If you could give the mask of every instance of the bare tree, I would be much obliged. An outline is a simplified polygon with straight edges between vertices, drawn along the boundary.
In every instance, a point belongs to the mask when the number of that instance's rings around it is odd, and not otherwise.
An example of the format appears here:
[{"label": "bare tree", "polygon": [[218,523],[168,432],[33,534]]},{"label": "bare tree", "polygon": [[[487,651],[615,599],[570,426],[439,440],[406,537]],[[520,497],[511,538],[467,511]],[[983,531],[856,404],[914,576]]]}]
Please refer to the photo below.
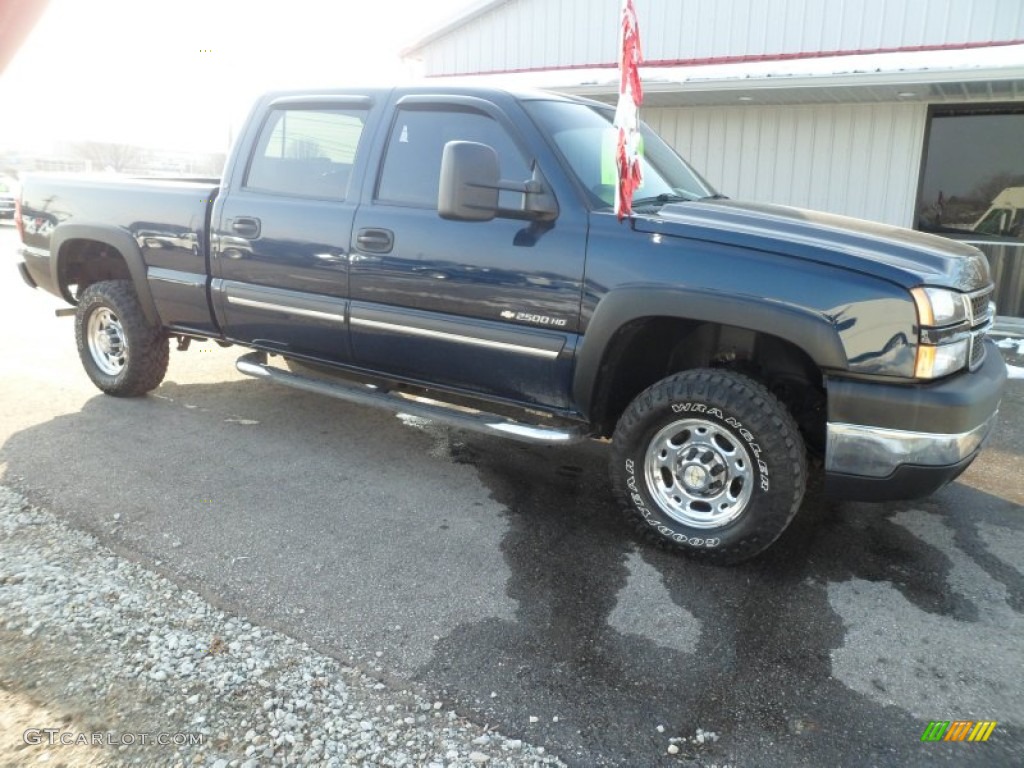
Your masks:
[{"label": "bare tree", "polygon": [[73,150],[76,155],[90,162],[95,170],[112,170],[116,172],[122,172],[136,165],[144,158],[145,154],[141,148],[127,144],[104,142],[81,142],[73,145]]},{"label": "bare tree", "polygon": [[1003,172],[996,174],[977,184],[970,194],[969,198],[982,204],[987,208],[999,193],[1009,187],[1024,186],[1024,174]]}]

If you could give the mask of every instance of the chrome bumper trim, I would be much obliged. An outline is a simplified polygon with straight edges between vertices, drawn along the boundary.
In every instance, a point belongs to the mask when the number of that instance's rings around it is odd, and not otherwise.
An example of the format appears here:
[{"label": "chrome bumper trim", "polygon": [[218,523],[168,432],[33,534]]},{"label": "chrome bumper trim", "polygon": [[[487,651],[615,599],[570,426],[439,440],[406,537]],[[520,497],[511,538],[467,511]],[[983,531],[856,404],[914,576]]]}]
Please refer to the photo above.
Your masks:
[{"label": "chrome bumper trim", "polygon": [[827,427],[826,472],[868,477],[888,477],[901,465],[933,466],[938,467],[954,465],[977,452],[990,434],[998,415],[997,410],[984,423],[969,431],[958,434],[933,433],[895,430],[869,426],[829,422]]}]

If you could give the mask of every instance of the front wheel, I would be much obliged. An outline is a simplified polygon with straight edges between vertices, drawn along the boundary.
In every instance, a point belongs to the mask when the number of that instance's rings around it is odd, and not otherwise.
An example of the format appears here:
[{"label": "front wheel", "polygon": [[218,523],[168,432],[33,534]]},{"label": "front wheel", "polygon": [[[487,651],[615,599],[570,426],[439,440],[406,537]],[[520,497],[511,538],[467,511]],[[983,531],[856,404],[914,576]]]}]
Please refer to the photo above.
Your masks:
[{"label": "front wheel", "polygon": [[96,386],[107,394],[126,397],[142,395],[157,387],[163,379],[169,363],[168,337],[159,326],[150,324],[143,313],[130,281],[105,281],[92,284],[81,295],[75,317],[76,344],[86,373]]},{"label": "front wheel", "polygon": [[802,501],[807,477],[805,449],[795,421],[781,403],[760,383],[732,371],[703,369],[676,374],[658,382],[637,396],[622,415],[612,440],[611,479],[616,496],[648,537],[698,558],[721,564],[737,563],[757,555],[778,538],[791,521]]}]

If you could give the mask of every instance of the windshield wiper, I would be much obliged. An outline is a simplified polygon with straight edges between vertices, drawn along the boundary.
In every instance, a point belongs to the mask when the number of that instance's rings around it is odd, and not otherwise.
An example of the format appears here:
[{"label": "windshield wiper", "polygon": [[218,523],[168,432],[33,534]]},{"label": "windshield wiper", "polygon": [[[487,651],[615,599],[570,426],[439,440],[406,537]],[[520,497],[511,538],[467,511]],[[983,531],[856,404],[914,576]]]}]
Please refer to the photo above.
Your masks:
[{"label": "windshield wiper", "polygon": [[710,195],[699,198],[700,201],[711,200],[731,199],[727,196],[719,193],[714,194]]}]

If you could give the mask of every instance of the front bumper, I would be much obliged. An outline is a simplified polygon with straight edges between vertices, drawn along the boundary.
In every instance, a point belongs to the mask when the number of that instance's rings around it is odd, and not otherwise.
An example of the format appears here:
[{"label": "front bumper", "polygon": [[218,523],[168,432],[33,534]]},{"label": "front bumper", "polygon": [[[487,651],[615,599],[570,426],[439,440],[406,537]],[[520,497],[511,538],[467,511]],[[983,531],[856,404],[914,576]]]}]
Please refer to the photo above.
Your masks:
[{"label": "front bumper", "polygon": [[876,501],[915,498],[930,494],[956,478],[974,460],[994,427],[1007,372],[1000,352],[991,341],[986,341],[986,360],[976,372],[958,375],[937,383],[903,386],[839,379],[829,380],[829,415],[826,452],[826,487],[830,494],[843,499]]}]

